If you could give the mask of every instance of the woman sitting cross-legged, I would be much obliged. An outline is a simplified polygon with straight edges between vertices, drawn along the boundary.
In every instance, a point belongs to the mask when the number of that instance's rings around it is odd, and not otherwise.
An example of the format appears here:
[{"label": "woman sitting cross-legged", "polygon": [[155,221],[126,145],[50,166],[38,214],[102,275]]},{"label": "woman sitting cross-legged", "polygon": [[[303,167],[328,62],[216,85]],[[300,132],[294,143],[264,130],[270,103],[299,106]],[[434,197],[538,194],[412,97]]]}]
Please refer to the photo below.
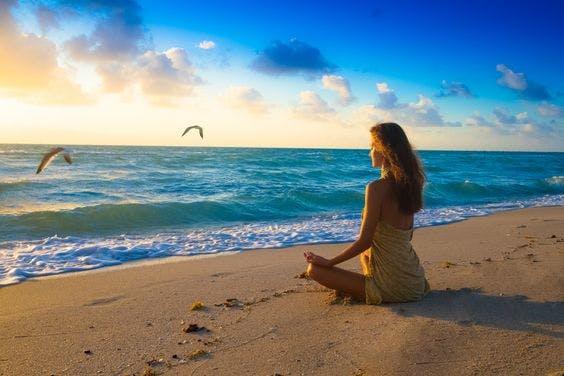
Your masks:
[{"label": "woman sitting cross-legged", "polygon": [[[401,127],[394,123],[382,123],[372,127],[370,131],[371,139],[370,155],[373,167],[381,169],[381,179],[368,183],[365,192],[365,201],[359,238],[338,255],[330,259],[305,251],[304,256],[309,264],[307,272],[310,278],[327,287],[344,293],[369,304],[379,304],[383,302],[402,302],[420,300],[429,290],[429,285],[426,280],[424,270],[411,244],[413,230],[414,214],[422,208],[422,192],[425,176],[420,162]],[[345,270],[334,266],[359,255],[363,274]]]}]

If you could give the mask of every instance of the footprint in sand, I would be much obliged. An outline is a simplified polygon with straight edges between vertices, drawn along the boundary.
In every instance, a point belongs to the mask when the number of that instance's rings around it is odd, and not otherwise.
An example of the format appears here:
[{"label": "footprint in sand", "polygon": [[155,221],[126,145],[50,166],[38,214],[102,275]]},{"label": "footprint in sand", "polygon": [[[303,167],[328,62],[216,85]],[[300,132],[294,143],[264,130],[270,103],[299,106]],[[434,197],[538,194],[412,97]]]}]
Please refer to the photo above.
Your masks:
[{"label": "footprint in sand", "polygon": [[122,295],[118,295],[120,296],[115,296],[111,297],[96,299],[89,302],[83,305],[84,306],[93,306],[104,305],[109,304],[122,299],[126,296]]}]

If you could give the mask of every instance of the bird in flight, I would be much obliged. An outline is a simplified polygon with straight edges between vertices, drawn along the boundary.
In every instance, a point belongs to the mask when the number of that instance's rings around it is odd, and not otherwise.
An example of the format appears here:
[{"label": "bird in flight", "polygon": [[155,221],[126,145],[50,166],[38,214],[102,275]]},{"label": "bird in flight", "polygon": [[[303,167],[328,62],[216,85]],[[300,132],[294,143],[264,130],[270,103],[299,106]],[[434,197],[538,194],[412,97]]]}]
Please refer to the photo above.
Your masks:
[{"label": "bird in flight", "polygon": [[57,155],[58,153],[63,152],[63,157],[68,164],[72,164],[72,160],[70,155],[71,151],[67,149],[60,147],[57,147],[53,148],[48,152],[44,155],[37,169],[36,174],[38,174],[46,168],[52,161]]},{"label": "bird in flight", "polygon": [[203,139],[203,129],[202,127],[197,125],[193,125],[186,128],[182,134],[181,137],[188,133],[191,129],[198,129],[200,137]]}]

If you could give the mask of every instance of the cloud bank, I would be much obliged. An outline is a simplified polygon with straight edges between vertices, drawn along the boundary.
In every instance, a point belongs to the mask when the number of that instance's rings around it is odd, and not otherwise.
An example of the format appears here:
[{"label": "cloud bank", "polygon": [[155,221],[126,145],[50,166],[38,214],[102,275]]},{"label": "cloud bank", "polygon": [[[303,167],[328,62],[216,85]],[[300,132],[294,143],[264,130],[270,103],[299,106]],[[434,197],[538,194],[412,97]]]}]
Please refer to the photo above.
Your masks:
[{"label": "cloud bank", "polygon": [[73,72],[59,64],[57,46],[47,38],[33,34],[25,34],[18,27],[11,12],[12,8],[16,3],[15,1],[0,2],[0,50],[0,92],[29,102],[38,103],[61,104],[76,104],[89,103],[90,99],[79,86],[68,78],[73,76]]}]

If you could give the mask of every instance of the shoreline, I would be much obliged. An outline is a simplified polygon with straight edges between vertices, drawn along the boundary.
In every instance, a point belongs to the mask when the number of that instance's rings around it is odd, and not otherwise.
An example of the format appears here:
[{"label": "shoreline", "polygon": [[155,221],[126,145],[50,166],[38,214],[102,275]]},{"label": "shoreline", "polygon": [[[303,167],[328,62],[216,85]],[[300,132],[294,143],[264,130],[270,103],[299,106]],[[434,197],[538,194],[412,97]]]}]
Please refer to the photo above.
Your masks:
[{"label": "shoreline", "polygon": [[[329,245],[329,246],[350,244],[353,241],[326,241],[328,242],[304,243],[300,243],[287,246],[246,249],[227,251],[219,251],[215,253],[184,256],[174,256],[154,257],[138,259],[127,261],[117,265],[102,266],[85,270],[63,272],[27,278],[20,282],[2,285],[0,283],[0,290],[4,288],[22,283],[26,281],[56,278],[64,278],[78,274],[87,273],[97,273],[105,271],[116,270],[147,266],[154,264],[161,264],[193,261],[202,258],[208,258],[233,255],[247,252],[290,249],[296,247],[305,247]],[[564,205],[550,205],[546,206],[534,206],[522,208],[512,208],[464,218],[445,223],[433,224],[417,227],[414,229],[432,228],[444,226],[466,221],[476,218],[487,217],[502,213],[539,208],[564,208]]]},{"label": "shoreline", "polygon": [[[420,374],[424,375],[541,374],[562,370],[564,347],[564,236],[564,206],[511,210],[449,224],[415,229],[413,243],[425,269],[433,291],[419,302],[375,306],[331,304],[331,293],[310,280],[297,278],[305,269],[302,251],[307,248],[329,257],[341,251],[344,244],[328,244],[247,251],[224,257],[213,257],[144,264],[124,268],[120,266],[33,279],[0,288],[0,375],[25,374],[97,374],[138,375],[149,369],[160,374],[183,375],[226,374],[341,375]],[[347,269],[359,271],[358,260],[352,259],[341,265]],[[207,329],[194,333],[183,332],[191,322]],[[191,311],[190,307],[197,300],[206,305],[203,310]]]}]

